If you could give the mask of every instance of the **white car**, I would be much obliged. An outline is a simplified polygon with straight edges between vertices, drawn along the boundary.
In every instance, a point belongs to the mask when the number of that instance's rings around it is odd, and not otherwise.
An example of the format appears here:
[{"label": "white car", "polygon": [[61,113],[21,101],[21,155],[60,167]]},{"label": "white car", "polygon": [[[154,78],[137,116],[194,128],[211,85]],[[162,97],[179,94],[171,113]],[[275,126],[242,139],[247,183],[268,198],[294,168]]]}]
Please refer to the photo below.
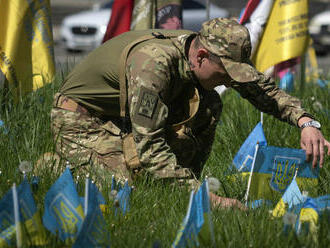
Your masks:
[{"label": "white car", "polygon": [[329,50],[330,52],[330,11],[326,11],[318,14],[313,17],[310,22],[309,29],[310,34],[313,39],[315,49],[317,53],[322,54],[326,54]]},{"label": "white car", "polygon": [[[90,50],[95,48],[101,44],[110,18],[113,0],[91,10],[68,16],[63,19],[60,31],[61,41],[65,48],[69,51]],[[183,27],[190,30],[197,31],[201,28],[201,24],[206,20],[207,16],[206,8],[202,1],[198,0],[183,0]],[[210,4],[210,19],[218,17],[228,17],[229,13],[227,10],[220,8],[213,4]]]}]

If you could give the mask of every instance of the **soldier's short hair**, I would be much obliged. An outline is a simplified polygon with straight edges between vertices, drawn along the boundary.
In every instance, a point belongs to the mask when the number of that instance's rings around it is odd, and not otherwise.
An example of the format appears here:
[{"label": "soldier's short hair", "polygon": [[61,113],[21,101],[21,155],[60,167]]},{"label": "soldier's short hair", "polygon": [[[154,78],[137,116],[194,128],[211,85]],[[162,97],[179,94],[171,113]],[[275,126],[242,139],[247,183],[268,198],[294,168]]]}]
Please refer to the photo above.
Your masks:
[{"label": "soldier's short hair", "polygon": [[194,42],[194,48],[196,49],[203,48],[207,50],[209,55],[209,60],[210,60],[215,63],[218,64],[222,64],[221,61],[220,56],[217,55],[208,50],[201,42],[200,39],[200,35],[197,35]]}]

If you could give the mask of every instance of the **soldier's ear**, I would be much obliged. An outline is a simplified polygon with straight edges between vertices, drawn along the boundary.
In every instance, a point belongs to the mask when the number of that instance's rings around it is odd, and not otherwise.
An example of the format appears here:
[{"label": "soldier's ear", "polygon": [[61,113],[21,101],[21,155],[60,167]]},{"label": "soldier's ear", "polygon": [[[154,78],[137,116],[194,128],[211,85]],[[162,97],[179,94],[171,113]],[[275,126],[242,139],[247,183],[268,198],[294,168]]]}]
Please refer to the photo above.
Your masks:
[{"label": "soldier's ear", "polygon": [[207,50],[203,48],[199,48],[197,52],[197,62],[200,63],[204,60],[202,59],[208,58],[208,56],[209,54]]},{"label": "soldier's ear", "polygon": [[207,50],[203,48],[199,48],[197,52],[197,56],[203,58],[204,58],[208,57],[208,53],[209,54]]}]

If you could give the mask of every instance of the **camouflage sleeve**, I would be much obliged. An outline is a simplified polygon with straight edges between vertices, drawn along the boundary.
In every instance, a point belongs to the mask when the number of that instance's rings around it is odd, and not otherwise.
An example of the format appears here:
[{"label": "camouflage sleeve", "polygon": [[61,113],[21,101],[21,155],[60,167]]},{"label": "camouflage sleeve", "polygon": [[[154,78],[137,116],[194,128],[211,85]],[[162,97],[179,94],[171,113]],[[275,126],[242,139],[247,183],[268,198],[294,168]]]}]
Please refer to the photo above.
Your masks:
[{"label": "camouflage sleeve", "polygon": [[[157,172],[168,175],[158,175],[158,177],[178,177],[170,174],[175,173],[177,167],[180,172],[180,166],[177,165],[177,159],[175,155],[172,151],[166,140],[166,133],[165,128],[169,110],[166,102],[168,93],[170,90],[171,67],[171,62],[167,55],[149,45],[149,47],[140,49],[132,54],[128,60],[127,68],[128,90],[128,102],[133,134],[136,145],[137,151],[140,161],[146,170],[157,176]],[[167,170],[163,168],[168,168],[173,172],[163,172]],[[183,178],[189,174],[183,173]]]},{"label": "camouflage sleeve", "polygon": [[242,97],[247,99],[251,103],[258,109],[263,112],[270,114],[277,118],[281,120],[297,126],[298,121],[300,117],[304,116],[308,116],[314,118],[301,107],[301,101],[297,98],[289,95],[285,92],[276,86],[274,80],[260,73],[260,78],[257,82],[243,83],[235,83],[230,86],[238,91]]}]

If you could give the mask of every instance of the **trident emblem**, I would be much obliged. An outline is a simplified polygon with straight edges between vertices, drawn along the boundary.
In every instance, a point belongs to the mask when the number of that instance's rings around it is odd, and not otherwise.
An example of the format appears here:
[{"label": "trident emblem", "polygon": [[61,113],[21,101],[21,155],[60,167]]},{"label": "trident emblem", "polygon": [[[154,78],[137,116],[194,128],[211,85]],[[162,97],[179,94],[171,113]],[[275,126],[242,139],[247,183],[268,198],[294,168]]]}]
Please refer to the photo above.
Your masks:
[{"label": "trident emblem", "polygon": [[293,178],[294,178],[297,172],[299,163],[300,163],[300,160],[296,158],[280,157],[276,157],[274,160],[274,165],[272,171],[272,177],[270,183],[271,188],[282,193],[284,192],[291,182]]}]

